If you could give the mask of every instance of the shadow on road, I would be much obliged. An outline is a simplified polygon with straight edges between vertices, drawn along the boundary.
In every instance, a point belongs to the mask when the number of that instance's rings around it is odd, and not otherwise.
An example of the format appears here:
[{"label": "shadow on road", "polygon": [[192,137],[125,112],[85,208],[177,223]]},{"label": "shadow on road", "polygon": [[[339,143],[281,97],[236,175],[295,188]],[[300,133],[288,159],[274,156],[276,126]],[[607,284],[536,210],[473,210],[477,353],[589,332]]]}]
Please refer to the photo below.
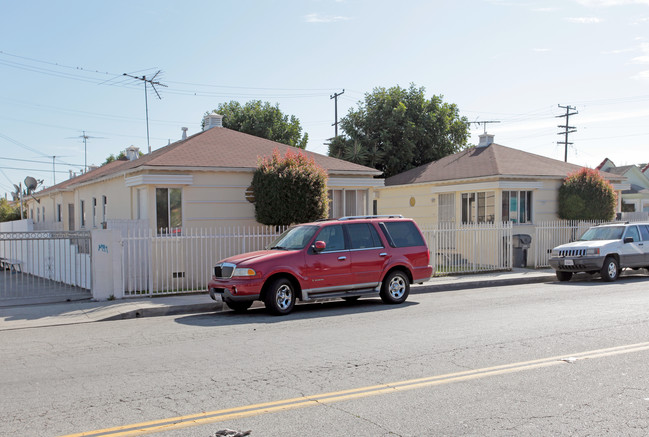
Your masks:
[{"label": "shadow on road", "polygon": [[615,282],[604,282],[599,274],[575,273],[570,281],[563,282],[557,281],[547,282],[546,285],[554,285],[558,284],[570,286],[581,286],[586,285],[591,286],[622,283],[646,281],[649,281],[649,277],[644,269],[638,270],[625,270]]},{"label": "shadow on road", "polygon": [[418,302],[408,301],[398,305],[391,305],[385,304],[379,299],[360,299],[354,302],[338,301],[331,301],[319,303],[311,303],[297,304],[292,312],[285,316],[276,316],[270,315],[261,303],[257,302],[248,310],[244,313],[237,313],[233,311],[226,311],[209,314],[199,314],[186,316],[175,319],[177,323],[188,325],[210,327],[228,325],[266,324],[283,322],[288,321],[332,317],[352,314],[373,313],[384,311],[395,311],[419,304]]}]

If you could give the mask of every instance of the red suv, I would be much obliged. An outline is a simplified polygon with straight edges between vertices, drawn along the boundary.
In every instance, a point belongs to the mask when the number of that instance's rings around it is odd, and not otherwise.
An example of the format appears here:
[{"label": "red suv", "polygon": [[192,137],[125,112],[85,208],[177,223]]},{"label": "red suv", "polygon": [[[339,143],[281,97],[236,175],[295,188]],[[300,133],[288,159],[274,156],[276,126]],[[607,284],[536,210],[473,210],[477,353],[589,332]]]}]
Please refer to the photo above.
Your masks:
[{"label": "red suv", "polygon": [[270,312],[277,315],[285,315],[292,311],[297,298],[303,301],[338,298],[355,300],[362,296],[378,294],[385,303],[396,304],[404,302],[408,296],[411,283],[421,283],[428,280],[432,274],[429,251],[424,238],[414,221],[400,216],[369,216],[365,217],[347,217],[298,225],[290,228],[265,250],[241,254],[224,259],[215,266],[214,275],[208,285],[211,298],[216,300],[218,294],[233,311],[246,311],[255,300],[262,300]]}]

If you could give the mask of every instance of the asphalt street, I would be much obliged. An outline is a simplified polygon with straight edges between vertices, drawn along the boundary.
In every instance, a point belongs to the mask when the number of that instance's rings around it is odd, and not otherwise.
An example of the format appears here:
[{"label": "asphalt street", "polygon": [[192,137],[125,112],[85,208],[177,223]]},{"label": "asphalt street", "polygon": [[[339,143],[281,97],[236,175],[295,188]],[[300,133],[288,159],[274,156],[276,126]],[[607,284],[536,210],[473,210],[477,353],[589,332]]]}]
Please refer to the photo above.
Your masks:
[{"label": "asphalt street", "polygon": [[272,317],[259,308],[242,315],[226,312],[181,315],[2,331],[1,416],[0,435],[15,436],[105,435],[213,436],[218,430],[251,430],[251,436],[266,436],[579,435],[647,435],[649,428],[649,380],[646,363],[649,358],[649,277],[632,277],[608,285],[597,281],[534,284],[415,294],[404,305],[389,306],[372,299],[351,304],[343,302],[301,305],[288,317]]}]

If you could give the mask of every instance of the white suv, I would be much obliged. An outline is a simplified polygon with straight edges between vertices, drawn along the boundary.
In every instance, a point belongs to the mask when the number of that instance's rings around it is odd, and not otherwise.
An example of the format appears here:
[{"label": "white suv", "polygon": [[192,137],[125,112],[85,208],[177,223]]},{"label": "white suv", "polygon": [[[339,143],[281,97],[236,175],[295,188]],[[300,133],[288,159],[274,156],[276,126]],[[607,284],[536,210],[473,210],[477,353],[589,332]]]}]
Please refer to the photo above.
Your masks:
[{"label": "white suv", "polygon": [[556,271],[556,275],[559,281],[569,281],[575,272],[600,273],[604,281],[615,281],[618,277],[623,268],[649,268],[649,223],[615,223],[591,227],[576,241],[553,248],[549,262],[552,268]]}]

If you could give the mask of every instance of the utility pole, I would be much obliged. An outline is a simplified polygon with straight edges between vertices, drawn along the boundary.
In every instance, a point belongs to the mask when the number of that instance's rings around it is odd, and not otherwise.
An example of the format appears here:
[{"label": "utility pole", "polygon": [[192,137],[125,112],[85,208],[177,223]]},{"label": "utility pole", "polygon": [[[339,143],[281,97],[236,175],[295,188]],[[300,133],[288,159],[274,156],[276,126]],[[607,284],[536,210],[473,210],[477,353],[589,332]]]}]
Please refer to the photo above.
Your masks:
[{"label": "utility pole", "polygon": [[142,81],[144,83],[146,120],[147,138],[148,153],[151,153],[151,148],[149,138],[149,132],[148,109],[147,84],[148,83],[151,85],[156,94],[159,99],[162,99],[154,85],[166,87],[168,86],[158,81],[153,80],[162,72],[159,70],[149,80],[144,75],[141,77],[133,76],[123,72],[123,76],[131,77],[131,78]]},{"label": "utility pole", "polygon": [[[564,135],[564,141],[558,141],[557,144],[564,144],[564,162],[567,162],[567,157],[568,145],[572,145],[574,143],[568,141],[568,135],[577,131],[575,127],[569,125],[569,116],[578,114],[575,107],[571,107],[570,105],[564,106],[558,105],[558,107],[566,110],[566,113],[564,115],[556,116],[555,118],[565,117],[565,125],[558,125],[559,128],[564,129],[564,132],[559,132],[558,135]],[[576,112],[569,112],[573,110]]]},{"label": "utility pole", "polygon": [[343,88],[342,92],[338,93],[334,93],[334,94],[330,96],[330,99],[335,99],[335,123],[332,124],[332,126],[335,126],[335,137],[339,136],[338,135],[338,124],[337,105],[337,100],[340,95],[344,94],[345,90]]}]

